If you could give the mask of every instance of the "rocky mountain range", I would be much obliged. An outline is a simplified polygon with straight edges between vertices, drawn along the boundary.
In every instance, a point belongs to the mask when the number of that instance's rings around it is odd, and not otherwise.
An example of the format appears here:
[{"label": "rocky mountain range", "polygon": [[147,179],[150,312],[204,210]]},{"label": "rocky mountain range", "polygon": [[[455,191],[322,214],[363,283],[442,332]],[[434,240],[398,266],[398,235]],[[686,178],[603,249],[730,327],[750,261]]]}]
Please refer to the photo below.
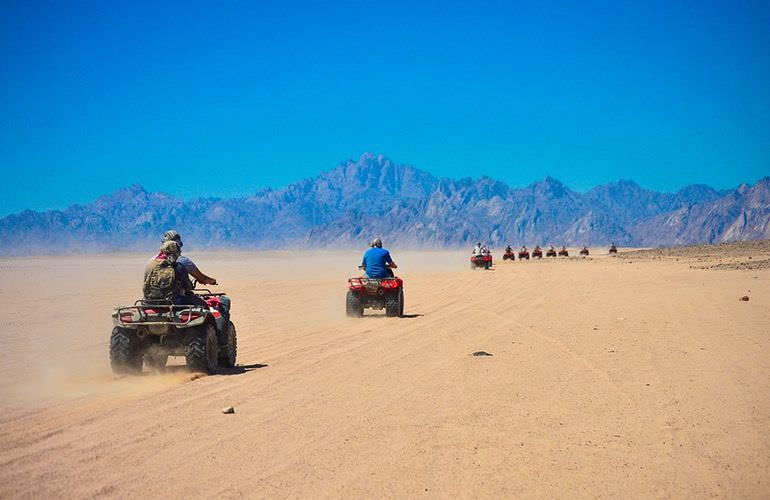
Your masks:
[{"label": "rocky mountain range", "polygon": [[417,248],[462,247],[484,240],[492,245],[525,244],[607,245],[611,240],[622,246],[654,246],[748,240],[770,238],[770,177],[721,192],[705,185],[688,186],[670,194],[644,189],[632,181],[624,180],[600,186],[583,193],[576,192],[551,177],[519,189],[490,178],[456,179],[439,178],[408,165],[399,165],[381,155],[366,153],[314,178],[302,180],[282,188],[262,190],[250,197],[229,199],[203,198],[184,200],[166,194],[148,192],[139,185],[130,186],[85,205],[75,205],[63,210],[37,212],[29,210],[0,219],[0,254],[12,254],[146,250],[157,246],[161,234],[170,227],[181,231],[189,248],[280,248],[310,245],[321,248],[361,247],[374,235],[382,237],[389,246]]}]

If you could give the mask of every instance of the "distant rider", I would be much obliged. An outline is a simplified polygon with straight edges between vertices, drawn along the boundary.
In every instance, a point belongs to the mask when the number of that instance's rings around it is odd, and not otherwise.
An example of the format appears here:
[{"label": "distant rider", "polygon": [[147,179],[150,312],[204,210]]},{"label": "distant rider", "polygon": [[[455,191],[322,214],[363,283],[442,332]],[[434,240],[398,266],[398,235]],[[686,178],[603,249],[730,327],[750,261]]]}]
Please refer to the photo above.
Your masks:
[{"label": "distant rider", "polygon": [[509,254],[513,252],[512,248],[509,244],[505,249],[505,253],[507,253]]},{"label": "distant rider", "polygon": [[[180,255],[177,262],[182,265],[188,273],[200,283],[210,285],[217,285],[216,279],[208,276],[199,270],[199,269],[187,256]],[[181,235],[175,230],[170,230],[163,234],[163,241],[174,241],[178,244],[180,251],[183,246]]]},{"label": "distant rider", "polygon": [[370,244],[370,248],[364,253],[362,261],[362,266],[367,277],[374,278],[383,278],[394,277],[392,269],[398,267],[392,259],[388,250],[382,248],[382,242],[380,238],[375,238]]}]

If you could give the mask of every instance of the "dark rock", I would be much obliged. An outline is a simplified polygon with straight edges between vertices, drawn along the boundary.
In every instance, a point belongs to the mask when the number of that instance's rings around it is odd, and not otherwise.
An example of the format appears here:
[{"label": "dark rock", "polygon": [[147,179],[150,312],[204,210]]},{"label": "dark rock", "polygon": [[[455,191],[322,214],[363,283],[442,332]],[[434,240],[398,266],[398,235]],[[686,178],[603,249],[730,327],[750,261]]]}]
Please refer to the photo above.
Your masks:
[{"label": "dark rock", "polygon": [[494,355],[485,351],[477,351],[473,353],[472,352],[472,356],[492,356]]},{"label": "dark rock", "polygon": [[738,300],[743,301],[749,301],[749,297],[747,296],[743,296]]}]

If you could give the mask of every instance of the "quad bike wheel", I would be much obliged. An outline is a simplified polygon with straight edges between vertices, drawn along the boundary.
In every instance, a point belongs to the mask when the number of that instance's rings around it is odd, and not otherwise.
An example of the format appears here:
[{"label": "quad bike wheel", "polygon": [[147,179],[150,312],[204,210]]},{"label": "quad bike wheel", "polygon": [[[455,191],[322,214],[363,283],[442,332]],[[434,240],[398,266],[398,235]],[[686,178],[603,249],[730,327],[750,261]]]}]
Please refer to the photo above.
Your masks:
[{"label": "quad bike wheel", "polygon": [[194,328],[191,328],[186,337],[185,350],[186,365],[190,371],[207,373],[211,374],[215,373],[218,366],[218,346],[215,327],[209,324]]},{"label": "quad bike wheel", "polygon": [[485,270],[489,270],[491,266],[491,262],[489,261],[485,261],[484,264],[484,268]]},{"label": "quad bike wheel", "polygon": [[109,350],[110,354],[110,362],[113,372],[117,374],[137,374],[142,371],[143,363],[143,354],[141,348],[141,341],[138,337],[136,331],[132,330],[115,327],[111,334]]},{"label": "quad bike wheel", "polygon": [[404,309],[404,296],[403,289],[399,289],[399,291],[388,295],[385,300],[385,312],[387,317],[402,317]]},{"label": "quad bike wheel", "polygon": [[226,343],[219,348],[218,359],[219,365],[230,368],[235,366],[237,354],[237,339],[235,325],[230,321],[227,326],[227,329],[225,333]]},{"label": "quad bike wheel", "polygon": [[346,297],[346,313],[348,317],[355,317],[359,318],[363,316],[363,305],[361,299],[358,294],[354,293],[352,290],[348,290]]}]

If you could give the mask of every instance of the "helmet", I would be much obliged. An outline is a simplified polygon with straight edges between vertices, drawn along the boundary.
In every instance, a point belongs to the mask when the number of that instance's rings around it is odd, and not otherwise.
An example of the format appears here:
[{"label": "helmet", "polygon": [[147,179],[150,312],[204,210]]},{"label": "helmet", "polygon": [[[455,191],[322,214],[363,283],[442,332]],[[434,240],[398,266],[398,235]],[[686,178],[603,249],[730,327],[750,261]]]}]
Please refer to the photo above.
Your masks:
[{"label": "helmet", "polygon": [[177,242],[180,248],[183,246],[180,234],[175,230],[169,230],[164,233],[162,242],[173,241]]},{"label": "helmet", "polygon": [[380,238],[374,238],[370,243],[370,247],[375,247],[382,248],[382,242]]},{"label": "helmet", "polygon": [[163,242],[159,250],[174,261],[180,254],[180,246],[176,241],[172,240],[168,240]]}]

